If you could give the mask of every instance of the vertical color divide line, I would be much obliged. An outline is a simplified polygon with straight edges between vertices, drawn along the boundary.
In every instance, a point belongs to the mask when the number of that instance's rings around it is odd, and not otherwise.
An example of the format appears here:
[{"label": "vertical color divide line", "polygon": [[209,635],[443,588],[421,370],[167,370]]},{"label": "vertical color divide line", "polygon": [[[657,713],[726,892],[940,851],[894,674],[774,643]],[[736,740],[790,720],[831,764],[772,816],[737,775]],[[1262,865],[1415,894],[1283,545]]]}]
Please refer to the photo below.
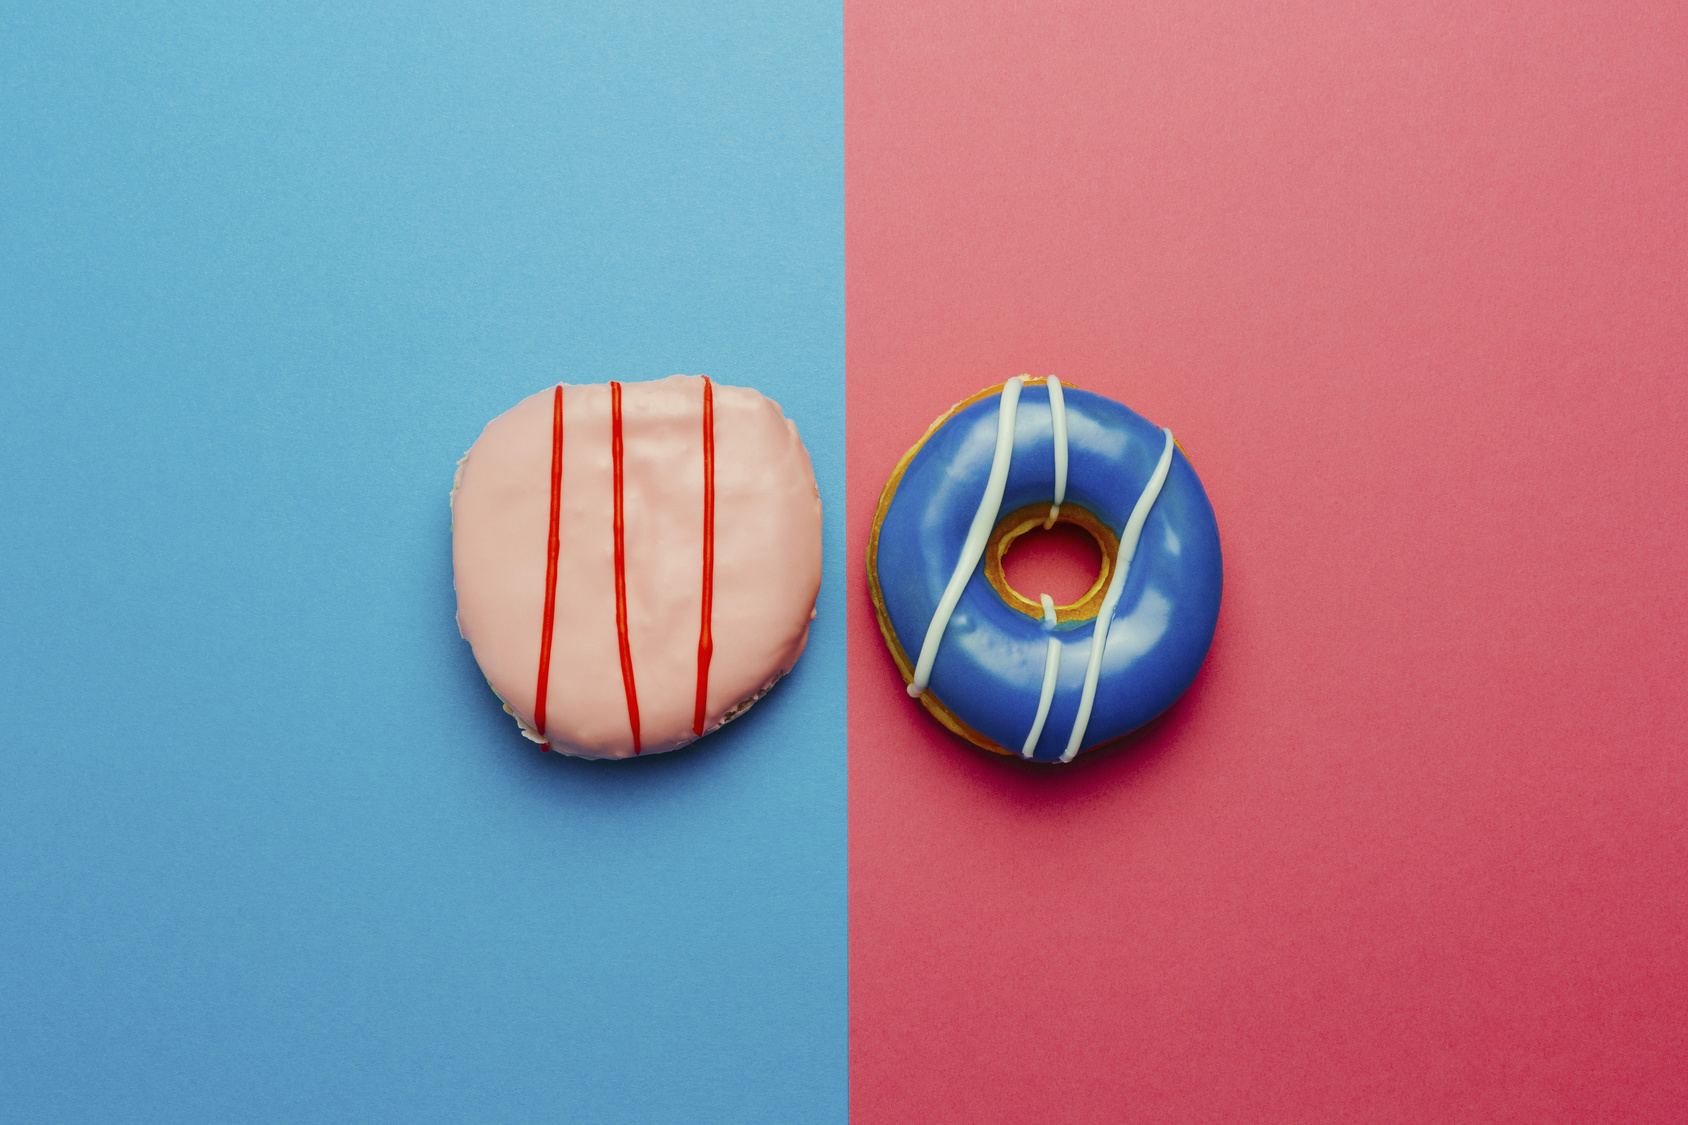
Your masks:
[{"label": "vertical color divide line", "polygon": [[623,453],[621,385],[611,380],[613,500],[614,574],[616,602],[616,614],[620,659],[635,756],[641,752],[639,712],[629,639],[626,590],[623,501]]},{"label": "vertical color divide line", "polygon": [[548,751],[550,747],[545,731],[550,662],[553,637],[560,540],[560,500],[562,477],[563,423],[563,389],[560,383],[554,390],[548,548],[544,605],[534,710],[534,724],[542,740],[542,749]]},{"label": "vertical color divide line", "polygon": [[693,733],[700,737],[704,734],[709,668],[713,649],[711,625],[712,620],[714,500],[714,429],[712,384],[706,375],[703,380],[702,430],[703,438],[703,524],[701,617],[698,652],[698,670]]}]

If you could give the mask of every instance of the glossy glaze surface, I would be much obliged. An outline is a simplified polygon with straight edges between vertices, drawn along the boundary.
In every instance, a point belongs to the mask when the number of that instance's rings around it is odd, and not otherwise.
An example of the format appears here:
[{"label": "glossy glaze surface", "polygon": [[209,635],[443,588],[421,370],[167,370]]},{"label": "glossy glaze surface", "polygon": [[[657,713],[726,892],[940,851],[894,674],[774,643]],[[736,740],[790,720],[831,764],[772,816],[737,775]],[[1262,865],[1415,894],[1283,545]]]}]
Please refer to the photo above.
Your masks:
[{"label": "glossy glaze surface", "polygon": [[[1221,550],[1214,512],[1183,450],[1175,449],[1167,480],[1145,523],[1104,647],[1099,688],[1081,749],[1087,750],[1140,727],[1170,706],[1194,679],[1212,641],[1222,590]],[[994,395],[963,408],[925,441],[904,470],[878,530],[875,569],[887,617],[905,654],[916,654],[951,574],[989,475],[996,438],[1000,399]],[[986,580],[976,567],[949,622],[930,675],[929,690],[960,719],[1001,746],[1020,749],[1038,714],[1050,635],[1038,620],[1010,607]],[[1124,527],[1164,448],[1164,432],[1122,404],[1069,386],[1064,392],[1070,470],[1064,503],[1082,505],[1115,530]],[[1001,506],[1003,512],[1053,497],[1055,478],[1053,424],[1047,388],[1039,382],[1025,385],[1018,404],[1012,460]],[[1064,621],[1054,633],[1063,646],[1054,696],[1033,760],[1058,761],[1078,711],[1095,621]],[[1020,591],[1035,600],[1041,591]]]}]

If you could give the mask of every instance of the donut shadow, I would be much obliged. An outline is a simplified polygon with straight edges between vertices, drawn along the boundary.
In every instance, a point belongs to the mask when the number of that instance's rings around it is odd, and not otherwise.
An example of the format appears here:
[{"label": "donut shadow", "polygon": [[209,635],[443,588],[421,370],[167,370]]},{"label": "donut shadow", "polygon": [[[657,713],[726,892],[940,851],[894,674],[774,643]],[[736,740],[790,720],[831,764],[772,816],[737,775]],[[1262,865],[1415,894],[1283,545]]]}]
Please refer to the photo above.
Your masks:
[{"label": "donut shadow", "polygon": [[1182,732],[1194,718],[1200,705],[1200,695],[1208,669],[1205,663],[1190,687],[1167,709],[1144,725],[1081,754],[1072,763],[1038,763],[997,755],[1008,768],[1041,779],[1050,779],[1054,784],[1100,770],[1143,769],[1171,753]]},{"label": "donut shadow", "polygon": [[[944,729],[931,742],[944,745],[946,760],[965,776],[965,781],[1012,804],[1034,803],[1043,807],[1066,800],[1089,802],[1098,788],[1129,789],[1150,783],[1159,768],[1169,761],[1183,741],[1188,728],[1201,716],[1206,695],[1222,677],[1215,667],[1222,663],[1224,634],[1223,614],[1207,657],[1188,688],[1164,712],[1141,727],[1082,754],[1071,763],[1037,762],[987,751]],[[883,655],[891,675],[901,680],[888,652]],[[923,712],[920,719],[932,722]]]}]

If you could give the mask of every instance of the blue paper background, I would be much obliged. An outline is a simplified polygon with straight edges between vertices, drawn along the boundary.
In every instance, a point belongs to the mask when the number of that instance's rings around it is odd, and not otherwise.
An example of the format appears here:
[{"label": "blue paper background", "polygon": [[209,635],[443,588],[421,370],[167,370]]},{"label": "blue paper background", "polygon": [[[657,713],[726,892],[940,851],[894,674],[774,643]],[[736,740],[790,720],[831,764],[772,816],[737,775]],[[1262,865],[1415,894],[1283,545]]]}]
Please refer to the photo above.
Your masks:
[{"label": "blue paper background", "polygon": [[[159,4],[13,5],[0,20],[0,425],[7,459],[0,611],[0,1097],[13,1121],[842,1121],[847,1108],[843,603],[843,172],[840,8],[782,3],[646,7],[269,4],[218,12]],[[538,754],[500,711],[452,624],[447,497],[453,463],[491,417],[549,382],[657,378],[677,371],[758,387],[780,400],[810,446],[827,508],[827,578],[810,647],[794,675],[743,720],[691,751],[630,763],[586,763]]]}]

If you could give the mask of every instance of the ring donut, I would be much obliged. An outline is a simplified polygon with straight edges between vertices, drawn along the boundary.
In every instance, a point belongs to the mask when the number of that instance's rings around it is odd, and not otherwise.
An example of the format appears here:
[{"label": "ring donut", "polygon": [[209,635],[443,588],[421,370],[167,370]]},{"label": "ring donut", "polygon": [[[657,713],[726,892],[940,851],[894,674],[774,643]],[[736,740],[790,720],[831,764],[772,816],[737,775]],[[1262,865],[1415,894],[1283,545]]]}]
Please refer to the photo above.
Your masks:
[{"label": "ring donut", "polygon": [[[1216,518],[1199,479],[1174,437],[1114,400],[1059,383],[1020,376],[970,396],[941,417],[900,461],[879,498],[868,551],[868,575],[880,629],[911,694],[950,729],[985,749],[1039,761],[1065,761],[1144,725],[1171,705],[1192,682],[1210,647],[1221,601],[1222,563]],[[1104,560],[1094,586],[1076,602],[1057,607],[1046,594],[1035,601],[1006,583],[1001,558],[1019,534],[1058,521],[1075,524],[1095,537]]]}]

